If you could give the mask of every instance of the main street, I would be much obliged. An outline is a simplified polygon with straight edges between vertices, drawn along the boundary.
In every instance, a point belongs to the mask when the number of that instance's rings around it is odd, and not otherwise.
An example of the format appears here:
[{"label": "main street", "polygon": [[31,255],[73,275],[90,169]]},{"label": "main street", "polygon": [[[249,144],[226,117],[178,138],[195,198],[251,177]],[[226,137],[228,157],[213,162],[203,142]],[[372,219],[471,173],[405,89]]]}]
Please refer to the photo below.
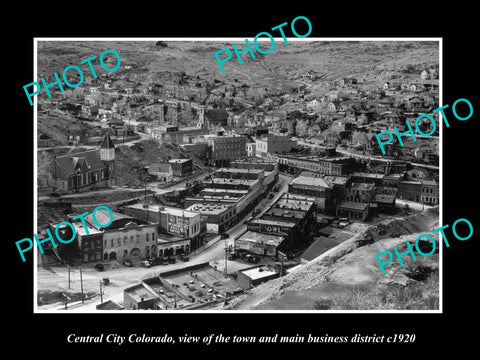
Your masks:
[{"label": "main street", "polygon": [[[78,301],[68,305],[69,309],[81,312],[88,312],[95,311],[97,306],[100,302],[99,289],[104,277],[108,277],[110,281],[109,285],[103,287],[103,301],[113,300],[117,303],[123,303],[123,292],[125,288],[137,284],[141,279],[154,276],[160,273],[206,262],[218,266],[219,269],[223,269],[225,260],[225,248],[233,244],[235,239],[242,235],[246,230],[246,224],[243,223],[244,219],[240,219],[239,223],[226,231],[229,237],[223,241],[219,235],[214,236],[201,248],[191,253],[189,261],[166,265],[159,265],[148,269],[140,266],[126,267],[115,262],[107,271],[99,272],[94,269],[94,264],[87,264],[82,270],[82,279],[80,283],[80,268],[70,268],[70,291],[80,292],[83,286],[84,293],[93,293],[98,294],[82,303]],[[69,269],[65,266],[56,266],[49,268],[37,267],[37,290],[68,291]],[[270,199],[266,196],[256,207],[262,213],[278,199],[288,188],[288,184],[294,177],[284,174],[279,174],[279,191]],[[230,273],[246,266],[240,262],[227,260],[227,267]],[[63,308],[62,304],[56,303],[39,307],[39,310],[58,310]],[[248,213],[245,218],[249,218],[252,213]]]}]

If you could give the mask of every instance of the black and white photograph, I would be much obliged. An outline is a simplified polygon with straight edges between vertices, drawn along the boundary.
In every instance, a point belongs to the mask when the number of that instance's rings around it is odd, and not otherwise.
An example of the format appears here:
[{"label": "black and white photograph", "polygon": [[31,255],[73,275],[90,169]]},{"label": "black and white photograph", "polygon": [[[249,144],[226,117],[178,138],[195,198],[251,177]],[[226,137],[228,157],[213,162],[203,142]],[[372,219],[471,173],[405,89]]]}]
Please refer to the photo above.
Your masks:
[{"label": "black and white photograph", "polygon": [[4,338],[7,354],[34,349],[37,356],[125,357],[229,357],[328,356],[352,349],[356,356],[435,356],[459,348],[468,352],[476,342],[477,332],[468,328],[477,306],[474,295],[479,233],[476,181],[478,86],[474,7],[460,2],[446,5],[404,1],[393,3],[261,3],[129,4],[31,4],[6,15],[16,20],[4,23],[4,103],[2,177],[5,220],[2,289],[7,305],[3,307],[9,327]]}]

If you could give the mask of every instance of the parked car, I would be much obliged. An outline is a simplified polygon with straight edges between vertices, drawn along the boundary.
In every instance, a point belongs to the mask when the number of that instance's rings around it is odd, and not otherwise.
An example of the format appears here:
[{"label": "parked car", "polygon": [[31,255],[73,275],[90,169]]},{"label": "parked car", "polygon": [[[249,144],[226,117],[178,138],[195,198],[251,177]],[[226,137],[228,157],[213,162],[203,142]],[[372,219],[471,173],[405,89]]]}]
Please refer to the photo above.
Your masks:
[{"label": "parked car", "polygon": [[141,264],[143,267],[150,268],[151,266],[150,262],[146,260],[144,261],[142,261]]},{"label": "parked car", "polygon": [[163,258],[162,261],[162,265],[168,265],[169,263],[169,259],[167,258]]},{"label": "parked car", "polygon": [[221,239],[224,239],[229,238],[229,234],[227,233],[223,233],[220,235]]},{"label": "parked car", "polygon": [[95,265],[95,269],[98,271],[104,271],[104,264],[99,263]]},{"label": "parked car", "polygon": [[124,262],[124,265],[128,267],[132,267],[133,265],[132,261],[130,259],[126,259]]},{"label": "parked car", "polygon": [[161,264],[161,258],[156,257],[152,257],[148,259],[148,263],[149,262],[151,266],[153,266]]},{"label": "parked car", "polygon": [[189,260],[189,256],[184,254],[180,254],[179,258],[181,258],[179,259],[185,262],[188,262]]},{"label": "parked car", "polygon": [[231,251],[228,256],[228,260],[232,260],[236,259],[239,255],[237,252],[233,251]]}]

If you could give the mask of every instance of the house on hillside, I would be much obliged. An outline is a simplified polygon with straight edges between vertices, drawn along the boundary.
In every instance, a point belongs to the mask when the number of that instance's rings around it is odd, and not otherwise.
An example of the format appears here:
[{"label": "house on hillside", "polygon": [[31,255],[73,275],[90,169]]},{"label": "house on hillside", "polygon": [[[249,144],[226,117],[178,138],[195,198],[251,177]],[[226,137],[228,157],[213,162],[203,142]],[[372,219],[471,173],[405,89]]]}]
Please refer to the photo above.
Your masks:
[{"label": "house on hillside", "polygon": [[160,182],[167,183],[172,181],[173,179],[173,169],[171,164],[169,163],[152,163],[148,168],[148,174],[151,175],[156,176]]}]

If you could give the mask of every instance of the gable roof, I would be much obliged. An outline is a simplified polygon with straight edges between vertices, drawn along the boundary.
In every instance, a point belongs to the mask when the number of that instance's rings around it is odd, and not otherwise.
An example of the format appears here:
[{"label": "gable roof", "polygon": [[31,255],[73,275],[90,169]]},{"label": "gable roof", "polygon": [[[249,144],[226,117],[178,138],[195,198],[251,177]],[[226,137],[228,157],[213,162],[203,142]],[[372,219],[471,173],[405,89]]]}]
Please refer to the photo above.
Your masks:
[{"label": "gable roof", "polygon": [[57,157],[55,160],[58,164],[63,170],[67,176],[74,175],[77,167],[77,165],[82,165],[83,161],[90,171],[102,169],[106,167],[100,157],[98,150],[94,149],[88,151],[70,154],[65,155]]},{"label": "gable roof", "polygon": [[[115,146],[108,133],[108,131],[105,135],[103,140],[101,144],[100,143],[100,148],[107,149],[115,148]],[[122,123],[123,125],[123,120]]]}]

